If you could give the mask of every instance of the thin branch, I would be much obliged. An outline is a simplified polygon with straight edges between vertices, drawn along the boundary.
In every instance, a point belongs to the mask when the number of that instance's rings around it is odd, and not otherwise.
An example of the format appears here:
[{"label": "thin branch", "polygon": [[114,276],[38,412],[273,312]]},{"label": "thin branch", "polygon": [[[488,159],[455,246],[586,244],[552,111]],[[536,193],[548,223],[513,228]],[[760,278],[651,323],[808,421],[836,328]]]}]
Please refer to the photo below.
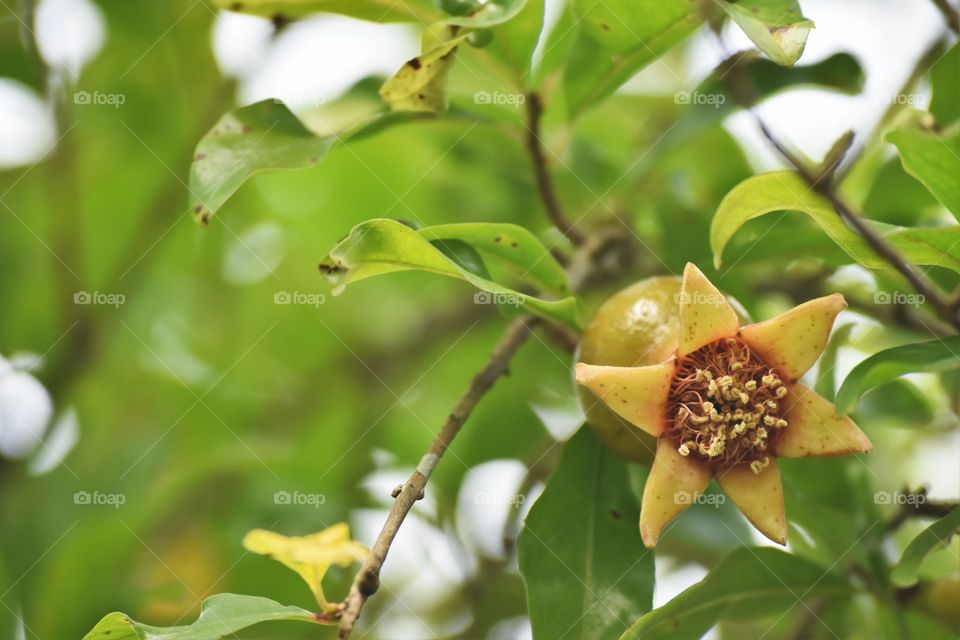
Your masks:
[{"label": "thin branch", "polygon": [[960,35],[960,14],[957,9],[950,4],[949,0],[932,0],[933,2],[944,17],[948,26],[955,34]]},{"label": "thin branch", "polygon": [[554,226],[576,246],[583,244],[587,238],[577,230],[563,211],[556,193],[552,178],[549,172],[544,148],[541,137],[541,121],[543,110],[539,95],[532,91],[526,96],[527,118],[527,131],[526,140],[536,179],[537,187],[548,217]]},{"label": "thin branch", "polygon": [[957,310],[926,277],[919,273],[878,233],[859,215],[846,205],[835,188],[834,171],[842,158],[842,153],[832,160],[833,166],[811,169],[806,161],[796,155],[778,139],[753,107],[756,100],[756,89],[740,68],[733,66],[728,74],[728,84],[737,101],[751,114],[762,133],[771,145],[798,173],[812,189],[829,201],[840,218],[863,238],[879,256],[901,274],[915,290],[937,311],[941,318],[960,331],[960,315]]},{"label": "thin branch", "polygon": [[812,189],[828,200],[842,220],[855,230],[871,247],[875,252],[902,275],[910,284],[941,316],[948,323],[960,331],[960,318],[946,298],[923,275],[919,273],[878,233],[859,215],[850,209],[840,197],[828,172],[826,177],[811,170],[804,161],[795,155],[780,142],[761,118],[755,113],[753,114],[762,133],[776,150],[792,165]]},{"label": "thin branch", "polygon": [[885,128],[893,117],[911,104],[911,96],[917,85],[941,57],[946,46],[946,38],[940,37],[933,40],[930,44],[918,58],[916,63],[901,85],[899,89],[893,96],[884,112],[874,125],[872,131],[863,138],[862,142],[856,150],[845,159],[845,167],[836,172],[838,183],[842,183],[850,172],[874,141],[880,138]]},{"label": "thin branch", "polygon": [[344,603],[339,626],[339,639],[344,640],[350,637],[365,601],[379,589],[379,574],[391,545],[403,521],[415,503],[422,498],[427,481],[442,457],[481,399],[493,386],[497,379],[508,373],[509,362],[529,336],[531,331],[539,321],[535,319],[521,318],[512,323],[496,346],[487,363],[472,379],[468,389],[460,398],[415,471],[394,495],[395,500],[385,523],[360,571],[356,575],[348,596]]}]

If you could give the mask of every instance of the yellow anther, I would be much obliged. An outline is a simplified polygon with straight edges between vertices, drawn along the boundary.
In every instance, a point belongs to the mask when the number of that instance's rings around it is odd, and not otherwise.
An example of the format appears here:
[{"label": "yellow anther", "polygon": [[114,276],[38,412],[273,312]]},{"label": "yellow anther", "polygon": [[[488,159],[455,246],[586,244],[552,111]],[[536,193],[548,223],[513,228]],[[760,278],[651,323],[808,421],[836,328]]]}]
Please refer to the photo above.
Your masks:
[{"label": "yellow anther", "polygon": [[769,456],[763,456],[765,457],[759,460],[755,460],[750,463],[750,469],[754,474],[758,474],[770,464],[770,460]]},{"label": "yellow anther", "polygon": [[753,391],[757,389],[757,384],[755,380],[750,380],[746,382],[744,386],[747,391]]},{"label": "yellow anther", "polygon": [[779,398],[782,398],[787,395],[788,391],[787,387],[779,387],[776,392],[776,396]]}]

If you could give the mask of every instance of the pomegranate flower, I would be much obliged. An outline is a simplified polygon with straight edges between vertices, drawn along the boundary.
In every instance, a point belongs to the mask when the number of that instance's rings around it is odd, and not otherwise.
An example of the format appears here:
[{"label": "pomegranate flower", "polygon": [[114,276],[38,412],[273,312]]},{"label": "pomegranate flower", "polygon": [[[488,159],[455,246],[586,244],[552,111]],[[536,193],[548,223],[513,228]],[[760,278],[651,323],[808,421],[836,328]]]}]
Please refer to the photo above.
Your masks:
[{"label": "pomegranate flower", "polygon": [[620,416],[657,439],[657,451],[643,494],[640,521],[640,535],[647,546],[652,548],[666,525],[697,499],[713,478],[753,525],[769,539],[785,545],[787,533],[782,484],[776,458],[843,455],[870,451],[871,445],[864,433],[847,417],[838,416],[834,405],[797,380],[812,367],[826,345],[836,315],[847,306],[841,294],[836,294],[808,301],[773,319],[744,326],[726,299],[694,264],[686,264],[679,299],[680,336],[675,353],[658,365],[635,367],[599,366],[577,363],[576,382],[586,386]]}]

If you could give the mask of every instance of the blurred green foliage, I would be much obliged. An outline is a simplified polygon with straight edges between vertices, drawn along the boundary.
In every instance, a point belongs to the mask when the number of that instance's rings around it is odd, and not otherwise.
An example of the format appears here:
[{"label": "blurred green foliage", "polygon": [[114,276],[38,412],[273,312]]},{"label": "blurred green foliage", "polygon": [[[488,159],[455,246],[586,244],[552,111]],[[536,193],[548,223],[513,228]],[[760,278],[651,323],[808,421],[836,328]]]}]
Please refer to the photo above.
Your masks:
[{"label": "blurred green foliage", "polygon": [[[493,38],[460,44],[448,81],[449,112],[435,117],[386,112],[376,90],[384,78],[362,80],[340,99],[296,115],[319,137],[341,137],[321,157],[297,152],[271,165],[310,165],[302,170],[240,177],[211,208],[224,207],[206,228],[193,223],[197,183],[188,182],[197,144],[236,103],[237,82],[219,72],[209,37],[217,10],[205,2],[97,2],[107,24],[105,46],[76,79],[61,78],[43,65],[12,8],[0,14],[0,75],[29,85],[55,107],[58,142],[40,162],[0,172],[0,355],[35,352],[43,361],[32,373],[50,392],[58,415],[75,408],[80,442],[54,470],[36,475],[24,460],[0,459],[0,635],[7,637],[22,619],[26,638],[78,639],[112,610],[155,625],[187,624],[205,597],[225,592],[263,596],[287,605],[311,607],[311,597],[293,574],[240,548],[245,532],[259,527],[298,536],[341,522],[383,522],[390,487],[410,473],[507,322],[492,304],[476,304],[468,283],[417,271],[374,278],[334,297],[316,266],[355,226],[377,218],[395,218],[414,228],[469,222],[517,224],[564,258],[570,247],[544,215],[525,146],[525,93],[536,88],[546,99],[543,137],[560,201],[572,219],[591,233],[627,230],[633,249],[611,277],[586,282],[579,301],[588,312],[619,287],[648,275],[679,272],[688,260],[707,270],[720,256],[710,230],[725,195],[757,181],[743,145],[723,126],[725,117],[740,110],[723,81],[727,64],[741,65],[762,99],[803,84],[852,95],[863,85],[863,69],[846,53],[789,69],[752,54],[731,57],[684,97],[613,92],[658,55],[686,68],[684,39],[722,22],[722,10],[706,20],[687,3],[571,1],[550,32],[541,35],[543,2],[505,3],[513,20],[492,26]],[[732,508],[697,505],[678,520],[656,555],[716,572],[634,626],[666,637],[675,622],[692,638],[717,623],[724,637],[863,637],[952,637],[934,616],[914,612],[912,594],[892,585],[889,571],[921,527],[892,496],[914,496],[917,459],[925,443],[955,442],[960,385],[939,349],[936,371],[915,361],[858,404],[858,394],[843,399],[874,444],[873,457],[785,462],[782,466],[792,545],[788,552],[752,548],[749,530]],[[547,333],[539,331],[480,405],[429,483],[428,502],[413,512],[462,566],[453,587],[406,606],[403,580],[384,574],[387,585],[363,610],[370,637],[392,638],[403,615],[442,636],[482,638],[527,614],[523,581],[513,564],[512,539],[501,555],[470,544],[462,509],[471,468],[505,458],[531,468],[518,494],[533,499],[557,463],[556,415],[574,424],[571,354]],[[845,293],[856,329],[843,331],[811,380],[833,393],[852,359],[955,332],[866,248],[835,241],[854,233],[845,227],[829,235],[784,198],[733,214],[738,222],[723,239],[724,267],[708,275],[758,320],[831,290]],[[908,121],[894,107],[883,124],[930,128],[896,139],[903,165],[880,135],[871,137],[849,178],[852,203],[890,232],[945,292],[957,286],[954,214],[957,180],[948,151],[956,146],[957,45],[933,69],[931,114]],[[561,493],[564,484],[548,486],[530,521],[579,519],[558,496],[590,506],[597,496]],[[910,560],[922,578],[957,578],[957,542],[946,540],[947,549]],[[608,458],[585,431],[574,438],[556,477],[562,483],[593,454]],[[334,631],[283,621],[237,637],[288,638],[333,637]],[[610,459],[614,486],[597,488],[626,500],[646,474]],[[632,615],[648,611],[653,585],[652,551],[641,567],[637,600],[617,608]],[[582,576],[561,564],[531,570],[579,586]],[[765,34],[756,44],[793,62],[797,41],[770,43]],[[352,574],[336,569],[327,581],[328,597],[345,592]],[[493,281],[527,292],[523,273],[494,271]],[[83,104],[75,92],[123,96],[122,104]],[[432,3],[415,2],[382,19],[405,19],[405,8],[444,16]],[[121,304],[77,304],[82,293],[110,295]],[[820,226],[841,224],[817,199]],[[548,621],[551,602],[537,601],[529,611]],[[533,73],[529,62],[538,38],[546,45]],[[315,498],[299,505],[276,497],[298,492]],[[479,92],[514,96],[506,103],[476,99]],[[875,404],[882,390],[900,412]],[[808,27],[791,5],[790,24]],[[474,271],[462,252],[450,261]],[[795,3],[753,2],[766,10]],[[251,2],[255,14],[275,4]]]}]

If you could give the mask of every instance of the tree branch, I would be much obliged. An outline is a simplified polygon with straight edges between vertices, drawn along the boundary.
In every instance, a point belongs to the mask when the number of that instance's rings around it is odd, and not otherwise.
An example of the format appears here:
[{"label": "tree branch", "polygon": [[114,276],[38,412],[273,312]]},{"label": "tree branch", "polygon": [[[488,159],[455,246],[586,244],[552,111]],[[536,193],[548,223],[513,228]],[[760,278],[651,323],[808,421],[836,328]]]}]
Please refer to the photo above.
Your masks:
[{"label": "tree branch", "polygon": [[778,139],[754,109],[756,91],[752,83],[739,68],[733,65],[728,73],[728,85],[736,99],[753,117],[761,132],[771,145],[798,173],[810,187],[828,201],[842,220],[865,240],[876,253],[904,277],[907,281],[937,312],[946,322],[960,331],[960,315],[955,307],[924,276],[919,273],[878,233],[859,215],[846,205],[835,188],[834,171],[843,158],[842,152],[827,160],[830,166],[811,169],[806,161],[796,155]]},{"label": "tree branch", "polygon": [[949,0],[932,0],[938,9],[943,15],[948,26],[955,34],[960,35],[960,14],[957,9],[950,4]]},{"label": "tree branch", "polygon": [[554,226],[576,246],[583,244],[586,238],[581,232],[577,230],[562,210],[548,167],[541,137],[541,129],[540,125],[543,110],[539,95],[534,91],[526,95],[527,117],[528,121],[526,126],[527,130],[526,141],[535,174],[538,191],[545,208],[548,217]]},{"label": "tree branch", "polygon": [[859,215],[851,210],[841,198],[835,189],[831,167],[822,172],[813,172],[805,162],[794,154],[781,143],[758,115],[753,113],[760,130],[771,144],[796,170],[812,189],[828,200],[842,220],[856,231],[871,247],[875,252],[901,274],[920,295],[939,313],[942,318],[956,329],[960,330],[960,317],[947,299],[924,276],[919,273],[879,234]]},{"label": "tree branch", "polygon": [[487,363],[473,378],[466,392],[461,396],[416,469],[410,477],[395,493],[395,501],[385,523],[360,571],[356,575],[349,593],[343,605],[339,627],[339,639],[344,640],[350,637],[361,610],[367,599],[377,591],[380,585],[379,574],[391,545],[403,521],[416,502],[422,498],[427,481],[442,457],[482,397],[491,389],[498,378],[507,374],[509,362],[529,336],[531,331],[540,321],[536,319],[522,318],[512,323],[496,346]]}]

